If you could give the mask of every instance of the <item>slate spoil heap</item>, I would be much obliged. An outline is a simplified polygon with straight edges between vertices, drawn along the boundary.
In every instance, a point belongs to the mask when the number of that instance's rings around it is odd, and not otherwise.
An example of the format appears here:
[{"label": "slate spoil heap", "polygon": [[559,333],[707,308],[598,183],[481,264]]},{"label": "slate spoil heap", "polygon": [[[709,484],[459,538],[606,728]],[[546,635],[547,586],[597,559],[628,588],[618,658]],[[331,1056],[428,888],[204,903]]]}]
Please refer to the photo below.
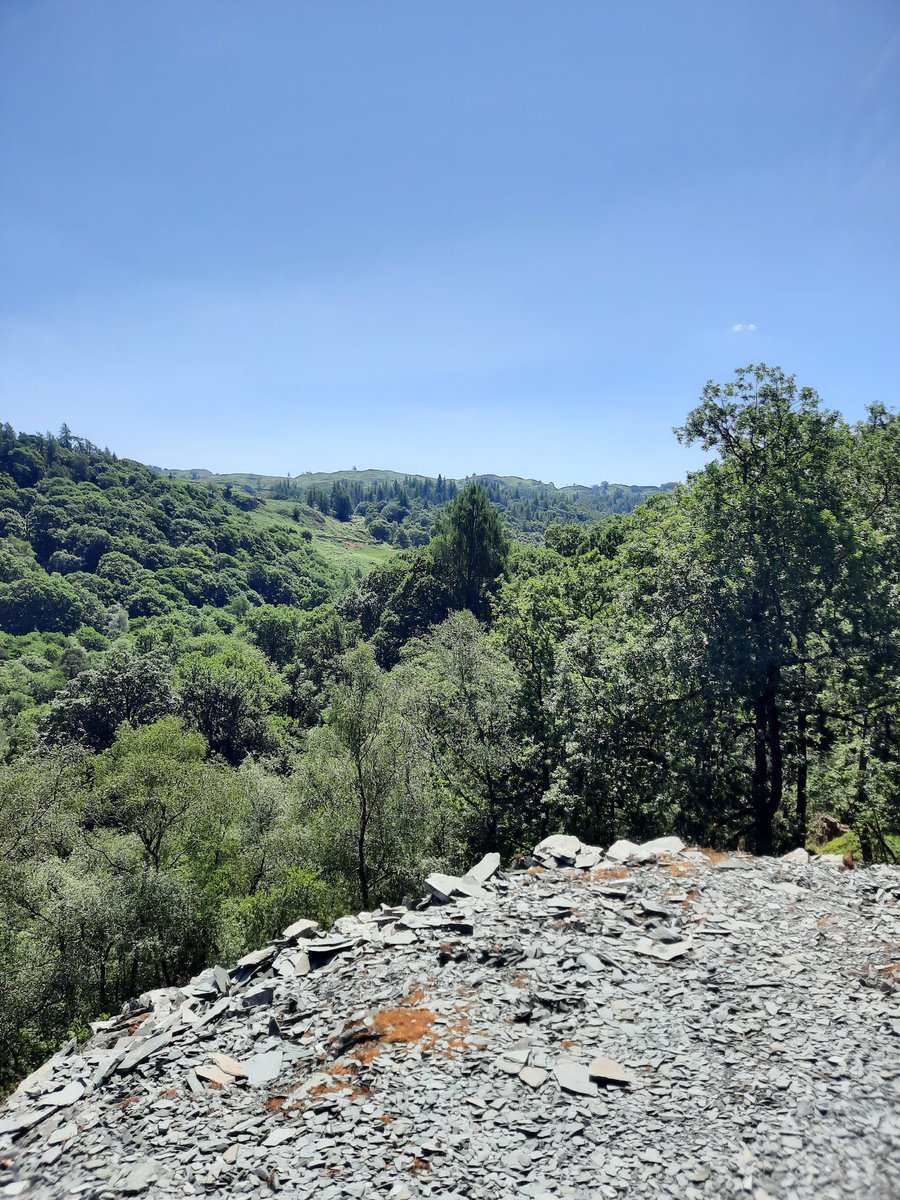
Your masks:
[{"label": "slate spoil heap", "polygon": [[0,1196],[185,1196],[458,1198],[741,1197],[783,1200],[900,1197],[900,965],[898,961],[900,870],[883,866],[850,870],[799,851],[777,860],[687,850],[673,837],[646,844],[618,843],[604,853],[561,834],[544,841],[519,871],[499,875],[497,856],[488,856],[464,877],[432,875],[422,902],[341,919],[328,934],[300,920],[278,942],[246,956],[230,972],[216,966],[185,986],[146,993],[120,1016],[94,1025],[90,1041],[59,1053],[26,1081],[0,1110]]}]

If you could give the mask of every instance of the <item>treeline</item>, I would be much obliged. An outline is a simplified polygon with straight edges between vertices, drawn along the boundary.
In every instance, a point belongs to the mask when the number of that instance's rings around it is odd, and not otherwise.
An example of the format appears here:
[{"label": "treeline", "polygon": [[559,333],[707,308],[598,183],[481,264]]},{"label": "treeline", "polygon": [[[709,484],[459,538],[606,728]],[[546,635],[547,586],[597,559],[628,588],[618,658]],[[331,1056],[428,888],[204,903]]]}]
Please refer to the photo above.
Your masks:
[{"label": "treeline", "polygon": [[[439,475],[436,479],[416,477],[368,482],[351,478],[337,479],[328,487],[287,478],[274,485],[268,494],[274,499],[299,501],[341,521],[362,518],[367,530],[376,539],[401,549],[428,544],[441,509],[455,499],[460,485]],[[604,516],[629,513],[649,496],[668,489],[604,483],[591,487],[556,488],[551,484],[524,482],[511,483],[495,476],[472,476],[463,483],[479,482],[492,504],[503,514],[509,534],[524,542],[539,543],[551,523],[591,524]]]},{"label": "treeline", "polygon": [[691,842],[771,853],[805,843],[813,814],[827,813],[852,827],[863,857],[893,858],[900,819],[900,607],[900,417],[878,406],[851,426],[781,371],[762,366],[745,369],[728,385],[710,384],[678,435],[715,453],[707,468],[627,513],[588,526],[553,523],[540,547],[514,541],[486,490],[473,481],[439,512],[429,545],[403,552],[340,596],[311,608],[247,599],[246,607],[129,615],[123,606],[103,628],[3,636],[8,671],[28,672],[41,686],[16,680],[22,707],[9,723],[0,796],[0,933],[8,966],[0,985],[0,1054],[11,1078],[69,1030],[142,988],[171,981],[259,942],[298,915],[321,917],[415,892],[424,873],[438,865],[454,870],[489,848],[509,856],[561,828],[596,844],[675,831]]}]

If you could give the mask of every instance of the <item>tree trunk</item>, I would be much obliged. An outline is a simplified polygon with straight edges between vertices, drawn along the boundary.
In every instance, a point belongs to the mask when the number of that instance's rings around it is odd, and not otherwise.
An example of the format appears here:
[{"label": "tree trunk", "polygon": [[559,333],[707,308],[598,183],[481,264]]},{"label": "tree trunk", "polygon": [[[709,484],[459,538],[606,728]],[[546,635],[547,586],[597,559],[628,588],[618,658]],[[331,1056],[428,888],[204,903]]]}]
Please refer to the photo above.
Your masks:
[{"label": "tree trunk", "polygon": [[367,824],[366,816],[362,815],[360,822],[357,844],[357,866],[363,910],[368,911],[369,907],[369,886],[365,847]]},{"label": "tree trunk", "polygon": [[797,715],[797,747],[798,765],[797,769],[794,835],[798,846],[805,846],[807,834],[808,753],[807,724],[807,712],[802,708]]},{"label": "tree trunk", "polygon": [[778,701],[778,690],[780,679],[779,667],[771,667],[768,672],[767,687],[767,718],[770,759],[769,812],[770,826],[781,808],[783,799],[784,776],[781,716]]},{"label": "tree trunk", "polygon": [[767,727],[767,701],[764,694],[753,701],[754,757],[754,764],[751,787],[751,794],[753,813],[753,849],[756,854],[770,854],[772,846],[772,831],[768,799],[768,759],[766,735]]},{"label": "tree trunk", "polygon": [[863,727],[858,758],[858,770],[854,817],[852,824],[859,838],[862,858],[864,862],[871,862],[873,857],[871,841],[865,811],[868,806],[868,794],[866,784],[866,777],[868,766],[868,745],[869,715],[867,711],[863,720]]}]

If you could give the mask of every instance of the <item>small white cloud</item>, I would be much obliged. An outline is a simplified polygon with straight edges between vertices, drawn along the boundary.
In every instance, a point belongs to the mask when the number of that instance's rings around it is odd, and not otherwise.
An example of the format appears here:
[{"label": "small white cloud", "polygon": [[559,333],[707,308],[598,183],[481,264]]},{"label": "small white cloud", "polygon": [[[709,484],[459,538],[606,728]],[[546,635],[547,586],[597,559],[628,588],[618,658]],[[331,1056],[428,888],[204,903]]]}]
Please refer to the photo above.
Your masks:
[{"label": "small white cloud", "polygon": [[731,332],[736,333],[742,333],[747,332],[751,333],[757,331],[757,325],[753,323],[737,323],[731,327]]}]

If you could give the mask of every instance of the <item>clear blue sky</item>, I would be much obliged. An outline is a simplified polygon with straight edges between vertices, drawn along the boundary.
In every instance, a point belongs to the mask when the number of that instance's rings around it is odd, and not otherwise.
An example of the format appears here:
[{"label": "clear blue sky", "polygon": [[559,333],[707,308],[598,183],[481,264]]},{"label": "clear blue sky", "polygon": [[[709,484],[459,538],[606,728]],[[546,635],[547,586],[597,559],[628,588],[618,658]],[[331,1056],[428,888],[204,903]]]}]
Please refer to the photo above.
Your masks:
[{"label": "clear blue sky", "polygon": [[69,425],[102,445],[158,465],[280,472],[374,466],[452,475],[493,470],[565,482],[657,482],[680,477],[700,459],[671,436],[708,378],[722,379],[750,360],[782,365],[852,419],[871,401],[896,402],[900,357],[900,1],[889,0],[3,0],[0,17],[0,416],[27,431]]}]

